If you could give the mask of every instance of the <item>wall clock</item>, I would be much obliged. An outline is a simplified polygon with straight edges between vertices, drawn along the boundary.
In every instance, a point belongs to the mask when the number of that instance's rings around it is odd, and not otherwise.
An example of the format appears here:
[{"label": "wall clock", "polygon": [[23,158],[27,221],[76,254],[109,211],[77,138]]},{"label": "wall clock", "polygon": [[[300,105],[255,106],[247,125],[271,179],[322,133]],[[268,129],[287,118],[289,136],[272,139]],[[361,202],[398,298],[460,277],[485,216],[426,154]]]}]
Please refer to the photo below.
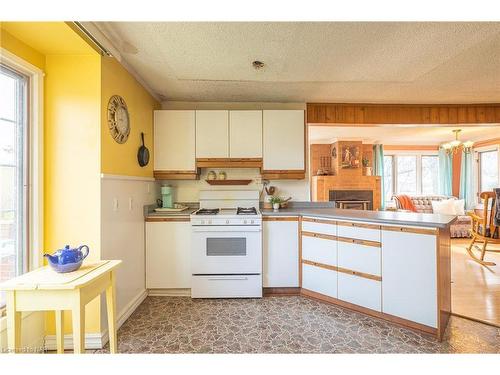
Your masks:
[{"label": "wall clock", "polygon": [[126,103],[122,97],[118,95],[113,95],[109,100],[107,109],[108,113],[108,125],[111,135],[116,142],[122,144],[126,142],[128,138],[130,131],[130,122],[128,110]]}]

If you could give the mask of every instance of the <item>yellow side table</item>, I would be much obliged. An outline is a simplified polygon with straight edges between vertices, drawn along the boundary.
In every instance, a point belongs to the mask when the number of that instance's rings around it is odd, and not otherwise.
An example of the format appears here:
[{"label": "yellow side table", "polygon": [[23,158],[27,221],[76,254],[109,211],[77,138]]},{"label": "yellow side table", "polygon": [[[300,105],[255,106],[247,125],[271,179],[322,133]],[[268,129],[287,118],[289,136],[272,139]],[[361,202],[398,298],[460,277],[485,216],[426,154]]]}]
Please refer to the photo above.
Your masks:
[{"label": "yellow side table", "polygon": [[0,290],[6,291],[7,299],[7,320],[8,350],[13,353],[21,349],[21,311],[55,311],[56,321],[57,353],[64,353],[63,310],[72,310],[74,353],[80,353],[84,352],[85,305],[103,292],[105,292],[107,309],[110,352],[115,354],[117,350],[116,327],[116,312],[115,269],[123,261],[119,260],[105,260],[89,264],[84,263],[80,269],[74,272],[66,273],[57,273],[47,266],[35,270],[0,284]]}]

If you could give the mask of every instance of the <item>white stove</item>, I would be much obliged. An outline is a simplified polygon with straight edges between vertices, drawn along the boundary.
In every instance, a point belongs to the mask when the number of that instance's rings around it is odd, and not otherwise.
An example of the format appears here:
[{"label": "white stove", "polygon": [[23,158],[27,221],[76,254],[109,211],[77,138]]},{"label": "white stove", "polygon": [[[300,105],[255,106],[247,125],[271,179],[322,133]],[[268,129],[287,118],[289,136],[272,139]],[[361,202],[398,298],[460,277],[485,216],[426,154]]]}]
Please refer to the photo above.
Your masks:
[{"label": "white stove", "polygon": [[262,216],[258,209],[259,201],[259,191],[239,190],[200,191],[200,209],[191,215],[192,241],[191,253],[192,273],[192,281],[191,294],[192,298],[225,298],[262,297]]}]

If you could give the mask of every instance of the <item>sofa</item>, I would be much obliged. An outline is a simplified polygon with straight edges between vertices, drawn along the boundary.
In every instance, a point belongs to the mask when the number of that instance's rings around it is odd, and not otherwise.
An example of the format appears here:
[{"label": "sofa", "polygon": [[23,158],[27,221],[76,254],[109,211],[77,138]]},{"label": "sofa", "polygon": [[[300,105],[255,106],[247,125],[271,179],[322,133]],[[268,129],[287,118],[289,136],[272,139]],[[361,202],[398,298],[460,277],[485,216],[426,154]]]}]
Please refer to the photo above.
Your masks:
[{"label": "sofa", "polygon": [[[416,208],[418,213],[433,213],[432,205],[431,201],[439,201],[447,199],[457,199],[456,197],[452,197],[440,195],[435,195],[415,196],[409,195],[409,196]],[[472,221],[470,216],[466,215],[458,215],[456,221],[451,225],[450,230],[450,234],[452,238],[467,238],[471,236],[471,229]],[[394,196],[393,199],[398,210],[402,209],[401,204],[396,196]]]}]

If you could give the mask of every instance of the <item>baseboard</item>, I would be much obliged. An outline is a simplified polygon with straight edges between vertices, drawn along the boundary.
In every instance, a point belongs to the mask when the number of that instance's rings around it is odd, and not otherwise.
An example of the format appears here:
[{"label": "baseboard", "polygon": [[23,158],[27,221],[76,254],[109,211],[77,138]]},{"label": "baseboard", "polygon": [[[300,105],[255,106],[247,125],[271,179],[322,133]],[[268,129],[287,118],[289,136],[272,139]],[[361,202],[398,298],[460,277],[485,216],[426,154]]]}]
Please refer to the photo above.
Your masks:
[{"label": "baseboard", "polygon": [[[136,309],[145,299],[148,295],[147,290],[143,290],[118,314],[117,321],[117,331]],[[105,329],[104,331],[96,333],[85,333],[85,349],[100,349],[104,347],[109,340],[108,329]],[[44,344],[45,350],[52,351],[57,350],[56,341],[56,337],[54,334],[45,336]],[[73,349],[73,334],[64,334],[64,349],[71,350]]]},{"label": "baseboard", "polygon": [[148,291],[147,290],[143,290],[126,306],[120,311],[118,316],[117,319],[117,329],[119,329],[123,324],[132,314],[142,302],[146,299],[148,295]]},{"label": "baseboard", "polygon": [[296,296],[300,295],[300,288],[298,287],[264,287],[263,290],[263,295],[264,297],[273,296]]},{"label": "baseboard", "polygon": [[161,296],[180,297],[190,297],[191,295],[191,289],[189,288],[181,288],[177,289],[148,289],[148,295],[151,296]]},{"label": "baseboard", "polygon": [[[85,333],[85,349],[101,349],[107,343],[108,339],[107,329],[105,332],[97,333]],[[46,335],[45,338],[45,350],[49,351],[53,351],[57,350],[56,341],[56,335]],[[73,334],[64,334],[64,349],[71,350],[73,349]]]}]

